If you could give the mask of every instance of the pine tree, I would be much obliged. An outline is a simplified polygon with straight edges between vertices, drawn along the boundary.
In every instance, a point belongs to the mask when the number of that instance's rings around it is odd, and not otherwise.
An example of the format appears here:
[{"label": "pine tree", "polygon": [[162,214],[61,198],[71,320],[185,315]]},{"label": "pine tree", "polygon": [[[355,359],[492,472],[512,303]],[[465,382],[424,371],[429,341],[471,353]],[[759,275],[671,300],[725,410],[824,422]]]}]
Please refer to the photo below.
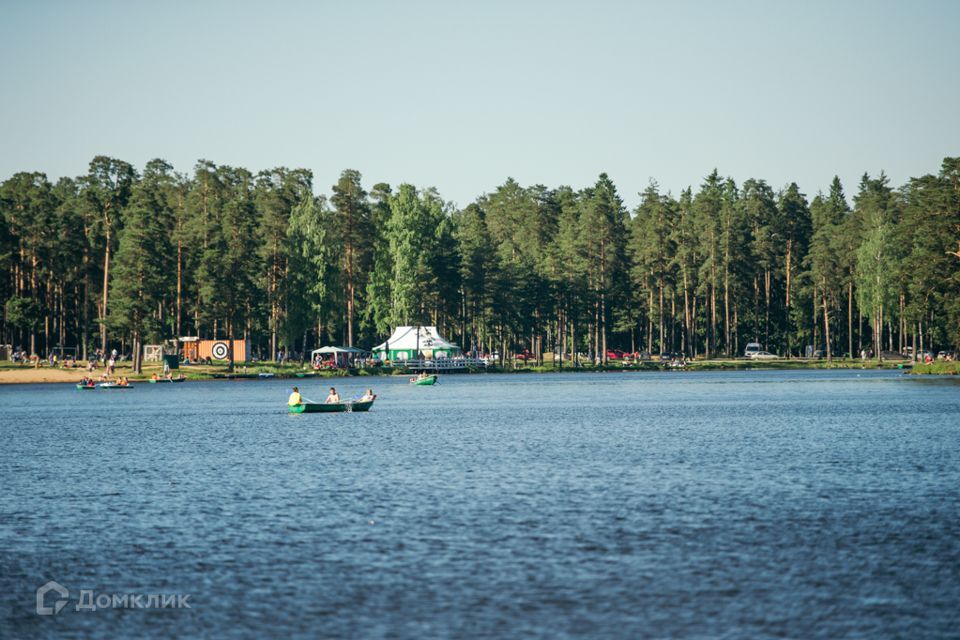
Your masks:
[{"label": "pine tree", "polygon": [[169,272],[164,262],[170,251],[169,237],[160,221],[167,215],[165,200],[148,175],[144,181],[134,186],[131,198],[123,213],[124,225],[120,238],[110,290],[112,302],[108,323],[112,331],[129,333],[132,340],[134,372],[139,374],[142,369],[142,340],[147,334],[159,332],[160,324],[155,312],[169,285]]},{"label": "pine tree", "polygon": [[106,353],[107,347],[107,323],[111,257],[122,220],[123,209],[129,199],[133,184],[137,177],[131,165],[123,161],[103,156],[97,156],[91,161],[88,173],[83,179],[83,192],[86,204],[93,222],[93,230],[103,253],[102,284],[102,293],[98,316],[100,324],[101,349]]},{"label": "pine tree", "polygon": [[370,208],[366,194],[361,185],[361,176],[358,171],[349,169],[342,172],[340,179],[333,189],[331,200],[336,214],[334,218],[335,231],[343,248],[341,255],[342,261],[341,271],[344,279],[344,298],[346,306],[346,345],[353,347],[355,311],[359,295],[363,292],[371,259]]}]

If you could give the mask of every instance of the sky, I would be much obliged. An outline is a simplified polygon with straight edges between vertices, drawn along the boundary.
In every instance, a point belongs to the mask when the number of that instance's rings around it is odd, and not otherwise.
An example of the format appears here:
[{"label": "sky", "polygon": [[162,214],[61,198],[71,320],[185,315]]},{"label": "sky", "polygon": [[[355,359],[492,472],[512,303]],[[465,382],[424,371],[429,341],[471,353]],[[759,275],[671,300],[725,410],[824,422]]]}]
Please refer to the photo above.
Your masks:
[{"label": "sky", "polygon": [[260,170],[280,166],[312,169],[317,193],[328,193],[344,168],[361,170],[367,188],[378,182],[436,187],[444,198],[463,207],[511,177],[525,185],[588,187],[602,171],[610,175],[627,205],[634,206],[651,179],[675,195],[715,169],[739,182],[760,177],[778,189],[794,180],[811,198],[838,174],[851,197],[862,174],[885,171],[894,185],[939,169],[943,157],[960,155],[960,1],[835,1],[487,2],[285,2],[0,0],[0,181],[22,170],[43,171],[52,179],[83,174],[91,158],[102,153],[141,167],[158,156],[188,174],[199,159]]}]

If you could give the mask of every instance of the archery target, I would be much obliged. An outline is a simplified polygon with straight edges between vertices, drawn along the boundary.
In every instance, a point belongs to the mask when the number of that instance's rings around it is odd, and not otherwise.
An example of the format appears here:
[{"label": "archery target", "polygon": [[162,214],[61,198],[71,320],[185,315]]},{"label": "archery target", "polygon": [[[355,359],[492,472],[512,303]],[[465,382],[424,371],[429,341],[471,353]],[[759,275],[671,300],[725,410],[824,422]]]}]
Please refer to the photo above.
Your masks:
[{"label": "archery target", "polygon": [[229,352],[229,348],[226,342],[215,342],[211,347],[211,354],[214,359],[222,360],[228,358]]}]

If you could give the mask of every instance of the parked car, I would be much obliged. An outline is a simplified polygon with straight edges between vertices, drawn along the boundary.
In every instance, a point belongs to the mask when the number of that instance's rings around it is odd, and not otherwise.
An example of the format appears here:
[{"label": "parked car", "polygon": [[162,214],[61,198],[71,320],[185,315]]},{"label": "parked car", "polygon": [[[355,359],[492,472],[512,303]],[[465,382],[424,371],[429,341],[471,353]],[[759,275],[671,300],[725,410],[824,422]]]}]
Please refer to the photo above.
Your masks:
[{"label": "parked car", "polygon": [[937,359],[939,360],[948,361],[952,361],[956,359],[956,355],[954,351],[950,350],[943,350],[937,353]]},{"label": "parked car", "polygon": [[754,342],[747,344],[744,352],[744,356],[748,358],[752,358],[756,354],[762,351],[761,344]]},{"label": "parked car", "polygon": [[780,358],[776,355],[766,351],[757,351],[748,356],[750,358],[754,360],[770,360]]},{"label": "parked car", "polygon": [[814,351],[812,357],[816,359],[821,359],[825,357],[825,353],[824,350],[819,349]]},{"label": "parked car", "polygon": [[624,351],[617,349],[608,349],[606,353],[607,360],[613,360],[622,359],[626,355]]}]

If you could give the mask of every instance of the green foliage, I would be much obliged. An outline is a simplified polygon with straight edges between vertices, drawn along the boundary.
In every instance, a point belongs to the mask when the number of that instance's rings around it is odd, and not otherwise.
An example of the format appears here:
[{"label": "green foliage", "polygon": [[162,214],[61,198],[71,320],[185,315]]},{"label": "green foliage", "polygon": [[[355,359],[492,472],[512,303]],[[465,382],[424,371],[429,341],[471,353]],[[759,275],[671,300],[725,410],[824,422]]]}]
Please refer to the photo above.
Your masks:
[{"label": "green foliage", "polygon": [[5,301],[4,310],[6,322],[11,326],[22,329],[33,330],[39,325],[42,317],[42,310],[40,305],[36,299],[32,298],[15,296]]},{"label": "green foliage", "polygon": [[[51,183],[43,173],[16,173],[0,185],[0,302],[4,302],[0,341],[50,348],[59,343],[86,346],[187,335],[248,338],[260,356],[280,347],[299,352],[321,344],[375,345],[397,324],[432,324],[468,350],[508,354],[527,349],[538,367],[549,352],[602,362],[610,348],[735,356],[752,340],[783,355],[802,353],[805,345],[828,349],[831,357],[868,347],[897,350],[917,338],[919,347],[960,345],[960,158],[945,158],[939,174],[918,177],[893,190],[884,176],[863,179],[851,210],[838,179],[809,202],[794,182],[777,191],[758,178],[738,184],[714,170],[699,185],[673,196],[650,183],[631,216],[606,173],[587,188],[524,186],[512,178],[457,211],[432,188],[375,184],[367,191],[357,170],[344,170],[328,198],[314,194],[310,171],[280,167],[257,173],[200,160],[190,176],[179,175],[164,160],[151,160],[140,175],[124,161],[98,156],[85,176]],[[104,330],[96,344],[92,335],[99,324]]]}]

